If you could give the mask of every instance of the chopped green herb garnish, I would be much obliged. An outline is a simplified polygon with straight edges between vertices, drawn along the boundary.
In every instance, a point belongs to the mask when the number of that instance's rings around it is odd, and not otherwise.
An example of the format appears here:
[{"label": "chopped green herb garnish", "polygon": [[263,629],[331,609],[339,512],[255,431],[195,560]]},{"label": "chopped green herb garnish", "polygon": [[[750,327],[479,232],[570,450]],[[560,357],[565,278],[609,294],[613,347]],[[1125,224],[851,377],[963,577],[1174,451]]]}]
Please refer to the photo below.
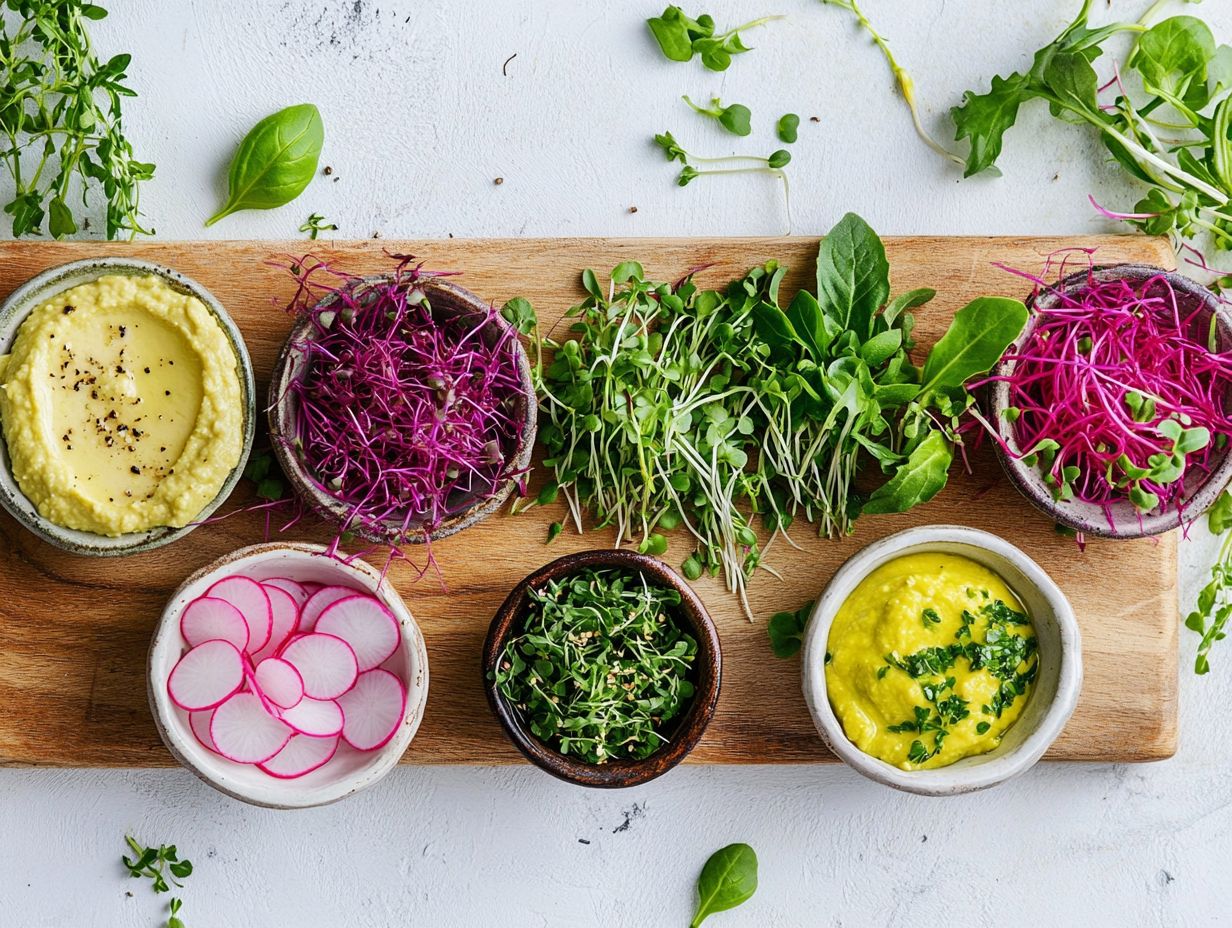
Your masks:
[{"label": "chopped green herb garnish", "polygon": [[927,628],[931,625],[939,625],[942,621],[940,616],[935,609],[930,607],[923,610],[922,615],[923,626]]}]

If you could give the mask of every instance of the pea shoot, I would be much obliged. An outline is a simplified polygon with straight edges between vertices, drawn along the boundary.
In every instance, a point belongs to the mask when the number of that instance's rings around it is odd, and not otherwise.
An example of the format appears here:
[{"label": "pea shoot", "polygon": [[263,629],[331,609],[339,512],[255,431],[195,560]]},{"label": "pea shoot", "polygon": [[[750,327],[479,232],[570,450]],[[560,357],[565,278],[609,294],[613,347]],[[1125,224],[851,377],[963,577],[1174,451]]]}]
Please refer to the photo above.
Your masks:
[{"label": "pea shoot", "polygon": [[521,631],[508,642],[493,676],[503,697],[521,712],[533,734],[565,755],[573,755],[591,764],[649,757],[667,743],[670,724],[693,698],[694,686],[689,678],[697,652],[697,642],[679,626],[675,614],[682,600],[676,590],[653,585],[644,575],[616,568],[587,569],[565,578],[549,581],[542,590],[531,590],[529,607]]},{"label": "pea shoot", "polygon": [[[193,873],[193,865],[187,858],[180,858],[175,845],[161,845],[157,847],[145,847],[132,836],[126,835],[125,841],[133,856],[123,855],[121,861],[133,879],[150,879],[152,892],[159,894],[171,892],[173,886],[178,889],[182,887],[181,881]],[[183,901],[176,896],[169,899],[166,928],[185,928],[179,916]]]}]

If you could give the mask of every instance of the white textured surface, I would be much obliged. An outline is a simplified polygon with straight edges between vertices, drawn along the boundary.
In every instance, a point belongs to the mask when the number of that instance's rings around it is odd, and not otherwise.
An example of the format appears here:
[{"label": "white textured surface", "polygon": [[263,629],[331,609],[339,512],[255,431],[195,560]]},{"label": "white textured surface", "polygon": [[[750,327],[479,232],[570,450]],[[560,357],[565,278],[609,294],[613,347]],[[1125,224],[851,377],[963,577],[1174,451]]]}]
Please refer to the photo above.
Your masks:
[{"label": "white textured surface", "polygon": [[[1113,205],[1137,198],[1099,158],[1088,132],[1052,123],[1034,106],[1008,141],[1003,178],[964,181],[917,142],[881,62],[841,13],[811,0],[714,0],[705,4],[722,24],[782,11],[791,19],[749,36],[758,47],[721,76],[657,58],[640,24],[660,0],[401,1],[111,0],[113,16],[95,30],[103,53],[134,52],[128,132],[159,169],[145,206],[161,237],[287,237],[314,208],[340,224],[342,235],[759,234],[784,227],[777,192],[767,178],[720,178],[679,191],[648,136],[669,127],[700,152],[773,150],[772,121],[789,108],[804,117],[792,167],[796,233],[820,233],[849,208],[862,212],[882,233],[1078,233],[1106,228],[1085,204],[1087,191]],[[1181,749],[1175,760],[1148,766],[1041,766],[1014,784],[981,795],[934,801],[893,794],[842,768],[685,768],[645,787],[610,795],[568,787],[529,769],[400,769],[372,791],[331,808],[290,814],[248,808],[216,794],[184,772],[0,771],[0,927],[158,925],[159,903],[117,865],[124,831],[151,841],[174,841],[197,862],[182,913],[191,926],[685,926],[696,872],[711,850],[736,839],[753,843],[761,857],[761,888],[751,904],[711,921],[716,926],[987,924],[1009,916],[1015,924],[1198,925],[1224,920],[1231,839],[1232,647],[1200,681],[1189,673],[1194,636],[1182,631]],[[865,0],[917,80],[928,122],[944,135],[943,115],[962,90],[1024,61],[1068,20],[1078,0],[951,0],[935,4]],[[299,202],[280,211],[234,215],[206,232],[199,221],[215,209],[232,146],[259,116],[301,98],[321,106],[337,184],[319,178]],[[753,107],[757,134],[734,145],[698,123],[674,98],[712,92]],[[1187,605],[1210,554],[1205,541],[1188,549],[1182,595]],[[1220,0],[1197,8],[1226,40],[1232,38],[1232,5]],[[1112,12],[1131,19],[1147,4],[1115,0]]]}]

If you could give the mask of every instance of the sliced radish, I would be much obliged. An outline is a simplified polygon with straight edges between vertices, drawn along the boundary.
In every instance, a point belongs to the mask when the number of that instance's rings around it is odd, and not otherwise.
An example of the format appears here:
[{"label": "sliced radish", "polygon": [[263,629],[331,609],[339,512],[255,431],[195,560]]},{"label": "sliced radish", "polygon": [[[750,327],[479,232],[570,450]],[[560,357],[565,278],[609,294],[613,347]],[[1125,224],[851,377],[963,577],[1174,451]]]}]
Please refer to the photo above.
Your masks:
[{"label": "sliced radish", "polygon": [[315,632],[333,635],[347,642],[354,650],[361,673],[378,667],[397,651],[401,635],[399,622],[386,607],[373,597],[361,594],[340,599],[323,609],[315,626]]},{"label": "sliced radish", "polygon": [[341,736],[350,745],[360,751],[374,750],[386,744],[398,729],[404,717],[406,705],[406,690],[400,679],[391,672],[381,669],[374,669],[360,675],[354,687],[337,700],[346,718]]},{"label": "sliced radish", "polygon": [[304,604],[301,610],[298,630],[302,633],[307,633],[313,631],[319,617],[326,607],[343,598],[357,595],[360,591],[350,587],[335,585],[322,587],[314,592]]},{"label": "sliced radish", "polygon": [[305,696],[325,700],[334,699],[351,688],[355,683],[358,673],[358,666],[355,653],[348,643],[333,635],[313,633],[297,638],[282,651],[281,658],[295,667],[303,679]]},{"label": "sliced radish", "polygon": [[304,689],[303,680],[298,670],[291,664],[279,658],[269,658],[257,663],[253,677],[256,686],[267,699],[280,709],[288,709],[299,703],[304,698]]},{"label": "sliced radish", "polygon": [[215,710],[210,725],[210,736],[219,754],[237,763],[258,764],[269,760],[284,747],[293,733],[290,727],[267,712],[259,697],[253,693],[237,693],[228,699]]},{"label": "sliced radish", "polygon": [[281,711],[281,719],[299,733],[314,737],[326,737],[339,735],[342,731],[345,721],[344,713],[335,700],[319,700],[306,697],[295,706]]},{"label": "sliced radish", "polygon": [[267,588],[271,586],[281,589],[291,595],[295,600],[297,607],[301,607],[312,593],[303,583],[284,577],[268,578],[261,581]]},{"label": "sliced radish", "polygon": [[171,699],[180,708],[190,711],[214,708],[237,692],[244,683],[244,662],[240,651],[229,641],[215,639],[201,643],[184,654],[168,676],[167,688]]},{"label": "sliced radish", "polygon": [[250,632],[243,615],[234,605],[222,599],[204,596],[190,602],[181,614],[180,625],[181,635],[190,647],[194,647],[206,641],[218,639],[228,641],[242,652],[247,648]]},{"label": "sliced radish", "polygon": [[282,779],[292,779],[303,776],[323,766],[335,755],[339,741],[338,737],[314,737],[302,734],[294,734],[283,748],[273,758],[259,765],[259,769],[274,777]]},{"label": "sliced radish", "polygon": [[272,632],[272,610],[269,597],[261,584],[247,576],[233,575],[217,581],[207,592],[207,596],[223,599],[235,606],[243,615],[249,627],[248,653],[257,653],[269,642]]},{"label": "sliced radish", "polygon": [[215,709],[189,712],[189,727],[193,734],[201,745],[213,753],[218,753],[209,733],[209,728]]},{"label": "sliced radish", "polygon": [[296,630],[299,617],[299,605],[291,594],[279,587],[265,585],[265,591],[271,604],[271,634],[267,643],[261,648],[253,653],[254,662],[258,663],[265,658],[274,655],[277,651]]}]

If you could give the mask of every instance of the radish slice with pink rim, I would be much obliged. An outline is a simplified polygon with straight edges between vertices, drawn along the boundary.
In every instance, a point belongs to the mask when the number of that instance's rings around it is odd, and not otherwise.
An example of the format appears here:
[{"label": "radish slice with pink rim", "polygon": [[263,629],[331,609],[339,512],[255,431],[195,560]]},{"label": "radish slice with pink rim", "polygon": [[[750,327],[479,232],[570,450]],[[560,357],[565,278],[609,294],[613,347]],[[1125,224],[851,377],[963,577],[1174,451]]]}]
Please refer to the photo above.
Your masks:
[{"label": "radish slice with pink rim", "polygon": [[304,604],[301,609],[300,620],[298,630],[302,633],[312,632],[320,615],[328,606],[344,598],[354,596],[362,592],[348,586],[333,585],[322,587],[314,592]]},{"label": "radish slice with pink rim", "polygon": [[229,641],[215,639],[201,643],[183,655],[168,677],[167,690],[172,701],[186,711],[210,709],[221,704],[240,689],[245,679],[244,659],[239,650]]},{"label": "radish slice with pink rim", "polygon": [[274,757],[257,767],[271,776],[281,779],[294,779],[305,775],[325,765],[335,754],[340,740],[336,735],[331,737],[314,737],[302,734],[294,734],[283,748]]},{"label": "radish slice with pink rim", "polygon": [[218,753],[209,734],[209,727],[215,710],[205,710],[189,712],[189,727],[198,742],[209,751],[216,754]]},{"label": "radish slice with pink rim", "polygon": [[314,699],[327,700],[334,699],[346,692],[355,684],[358,673],[358,666],[355,653],[348,643],[333,635],[314,633],[297,638],[282,651],[281,658],[295,667],[303,679],[305,695]]},{"label": "radish slice with pink rim", "polygon": [[267,587],[273,586],[287,592],[296,602],[297,608],[302,606],[313,592],[303,584],[290,578],[282,577],[263,579],[261,583]]},{"label": "radish slice with pink rim", "polygon": [[355,653],[360,673],[379,667],[396,652],[401,636],[401,631],[398,621],[384,605],[371,596],[361,594],[343,598],[327,606],[321,613],[315,627],[315,632],[333,635],[347,642]]},{"label": "radish slice with pink rim", "polygon": [[210,724],[210,736],[218,753],[236,763],[259,764],[270,759],[284,747],[294,732],[288,725],[268,713],[255,693],[237,693],[217,707]]},{"label": "radish slice with pink rim", "polygon": [[339,735],[342,731],[345,721],[344,713],[335,700],[317,700],[305,696],[295,707],[281,711],[281,720],[299,733],[314,737],[326,737]]},{"label": "radish slice with pink rim", "polygon": [[229,642],[237,649],[243,652],[247,648],[250,634],[248,625],[239,609],[226,600],[204,596],[191,601],[181,614],[180,623],[181,635],[190,648],[209,640],[224,640]]},{"label": "radish slice with pink rim", "polygon": [[268,642],[252,655],[255,663],[275,654],[278,650],[296,630],[299,618],[299,606],[292,594],[279,587],[263,584],[271,606],[271,634]]},{"label": "radish slice with pink rim", "polygon": [[381,669],[374,669],[360,675],[354,687],[337,700],[345,717],[342,738],[359,751],[370,751],[382,747],[392,738],[402,722],[406,706],[406,690],[401,680],[391,672]]},{"label": "radish slice with pink rim", "polygon": [[223,599],[235,606],[243,615],[249,627],[248,652],[254,653],[262,649],[270,639],[272,632],[272,611],[269,598],[263,586],[258,582],[246,576],[232,575],[218,581],[209,588],[207,596]]},{"label": "radish slice with pink rim", "polygon": [[280,709],[288,709],[298,704],[304,697],[303,679],[297,669],[287,661],[277,658],[269,658],[257,663],[253,677],[253,682],[262,695]]}]

